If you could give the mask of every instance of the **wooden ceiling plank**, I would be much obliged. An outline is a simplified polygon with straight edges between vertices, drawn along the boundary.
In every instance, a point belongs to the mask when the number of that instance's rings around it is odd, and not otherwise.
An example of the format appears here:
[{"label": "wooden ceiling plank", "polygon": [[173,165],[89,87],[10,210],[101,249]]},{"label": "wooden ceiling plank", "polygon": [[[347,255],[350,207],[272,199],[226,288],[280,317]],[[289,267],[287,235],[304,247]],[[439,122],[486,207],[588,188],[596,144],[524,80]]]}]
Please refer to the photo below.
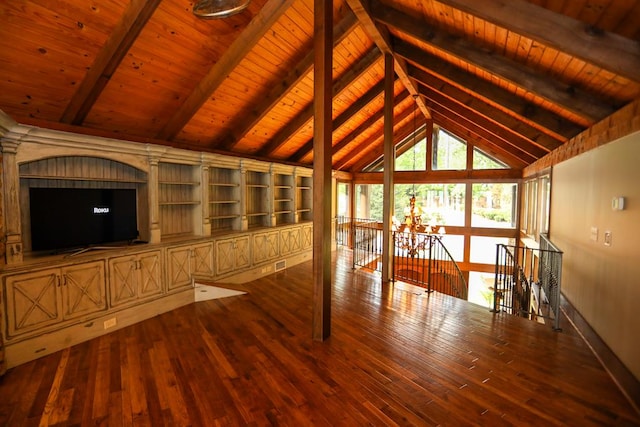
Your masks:
[{"label": "wooden ceiling plank", "polygon": [[437,77],[423,71],[417,68],[409,68],[410,75],[423,85],[430,88],[455,103],[459,103],[466,108],[469,108],[487,119],[497,123],[526,141],[543,149],[544,151],[549,152],[561,146],[566,140],[562,141],[552,138],[527,124],[523,121],[508,114],[492,105],[472,96],[456,87]]},{"label": "wooden ceiling plank", "polygon": [[169,120],[158,134],[156,138],[169,140],[175,137],[213,93],[253,47],[289,7],[294,0],[269,0],[228,48],[223,56],[214,65],[189,95],[181,106]]},{"label": "wooden ceiling plank", "polygon": [[[385,112],[381,109],[370,116],[367,120],[357,127],[341,140],[332,147],[332,153],[335,154],[346,147],[366,130],[383,118]],[[411,114],[413,110],[412,108],[406,108],[394,116],[394,123],[399,123]],[[393,104],[396,106],[402,102],[409,96],[408,90],[404,90],[394,98]],[[378,136],[382,139],[382,133]]]},{"label": "wooden ceiling plank", "polygon": [[[369,7],[363,0],[345,0],[356,16],[365,31],[378,47],[383,54],[389,53],[393,55],[393,50],[390,41],[389,35],[382,29],[376,25],[370,14]],[[408,76],[404,64],[402,60],[394,56],[394,60],[395,64],[394,69],[396,74],[410,94],[417,95],[417,88]],[[430,118],[430,114],[429,110],[423,102],[418,98],[418,106],[426,118]]]},{"label": "wooden ceiling plank", "polygon": [[91,109],[117,69],[121,62],[156,9],[161,0],[132,0],[102,48],[98,53],[94,62],[75,92],[61,117],[60,122],[68,124],[81,125]]},{"label": "wooden ceiling plank", "polygon": [[[271,91],[265,96],[259,98],[262,102],[241,117],[241,122],[236,126],[231,126],[232,130],[225,136],[212,145],[223,150],[230,151],[237,145],[239,141],[247,135],[290,91],[294,87],[308,74],[312,71],[314,58],[313,48],[304,59],[297,64],[282,81],[277,84],[273,85]],[[334,47],[343,41],[353,30],[358,25],[358,21],[353,13],[349,12],[345,16],[334,28],[333,35]]]},{"label": "wooden ceiling plank", "polygon": [[613,113],[616,108],[598,100],[596,96],[588,94],[577,88],[568,86],[552,79],[537,74],[526,66],[504,57],[483,52],[475,46],[463,39],[454,37],[402,12],[375,1],[371,11],[374,20],[393,27],[417,40],[430,45],[459,59],[526,90],[583,118],[592,124]]},{"label": "wooden ceiling plank", "polygon": [[[383,92],[384,88],[384,82],[380,81],[355,102],[349,106],[346,110],[333,120],[333,131],[339,128]],[[302,160],[313,148],[313,139],[310,139],[289,158],[293,159]]]},{"label": "wooden ceiling plank", "polygon": [[[332,151],[334,156],[358,138],[366,130],[379,121],[383,119],[384,113],[383,109],[380,109],[359,126],[351,132],[343,139],[333,146]],[[361,154],[377,143],[382,144],[383,138],[383,133],[379,132],[367,138],[355,147],[339,161],[335,162],[333,166],[337,171],[350,162],[353,157]],[[404,108],[402,111],[394,116],[394,123],[396,126],[413,113],[414,108]],[[398,105],[409,97],[409,92],[405,89],[394,98],[394,105]],[[395,137],[400,133],[403,133],[406,129],[406,126],[399,131],[394,131],[394,144],[401,141]],[[410,122],[410,132],[413,131],[413,122]],[[404,134],[402,139],[407,136]]]},{"label": "wooden ceiling plank", "polygon": [[[348,168],[353,158],[355,161],[355,155],[349,156],[349,157],[342,167],[347,167],[348,170],[354,172],[358,172],[366,168],[384,155],[383,139],[381,135],[373,141],[366,141],[350,152],[356,154],[366,153],[358,159]],[[412,122],[405,124],[394,130],[393,139],[395,145],[410,135],[415,130]],[[409,109],[409,114],[413,113],[413,109]]]},{"label": "wooden ceiling plank", "polygon": [[439,0],[440,2],[480,18],[497,26],[502,27],[536,41],[637,82],[640,82],[640,44],[636,41],[588,25],[576,19],[552,11],[523,0],[511,0],[506,2],[499,0],[486,0],[482,2],[475,0]]},{"label": "wooden ceiling plank", "polygon": [[[308,122],[313,118],[314,105],[312,101],[309,105],[291,120],[266,144],[258,151],[258,155],[263,156],[268,156],[286,143],[286,141]],[[366,54],[334,83],[333,88],[333,95],[334,97],[345,89],[355,81],[374,64],[380,59],[380,51],[375,47]]]},{"label": "wooden ceiling plank", "polygon": [[[550,111],[535,105],[512,93],[498,86],[492,84],[445,61],[408,43],[401,40],[394,40],[394,46],[396,53],[411,63],[417,65],[422,70],[447,81],[470,93],[474,94],[479,98],[504,108],[512,112],[517,116],[560,140],[566,140],[582,132],[584,128]],[[410,66],[407,72],[412,73]]]}]

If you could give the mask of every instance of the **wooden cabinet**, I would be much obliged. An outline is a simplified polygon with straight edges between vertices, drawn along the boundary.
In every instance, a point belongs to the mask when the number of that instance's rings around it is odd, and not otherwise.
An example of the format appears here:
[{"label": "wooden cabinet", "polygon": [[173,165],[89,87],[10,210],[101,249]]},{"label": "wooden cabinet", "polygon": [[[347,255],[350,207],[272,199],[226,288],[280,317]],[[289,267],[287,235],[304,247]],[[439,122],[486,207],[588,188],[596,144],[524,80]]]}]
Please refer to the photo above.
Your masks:
[{"label": "wooden cabinet", "polygon": [[253,264],[259,264],[266,261],[276,259],[279,255],[279,232],[277,231],[272,231],[256,233],[253,236]]},{"label": "wooden cabinet", "polygon": [[161,258],[160,251],[151,251],[142,253],[113,258],[109,260],[109,274],[110,306],[115,307],[140,301],[140,300],[160,295],[163,293],[162,280]]},{"label": "wooden cabinet", "polygon": [[7,338],[52,326],[64,321],[106,310],[104,261],[96,261],[87,263],[12,275],[7,277],[5,281],[5,308],[7,315]]},{"label": "wooden cabinet", "polygon": [[200,200],[201,202],[199,168],[195,165],[167,163],[161,162],[158,166],[159,203],[161,236],[165,237],[200,234],[201,218]]},{"label": "wooden cabinet", "polygon": [[300,231],[301,233],[301,247],[303,250],[311,248],[313,245],[313,223],[303,224]]},{"label": "wooden cabinet", "polygon": [[294,223],[294,197],[293,176],[279,173],[275,173],[273,176],[273,211],[275,219],[275,225],[289,224]]},{"label": "wooden cabinet", "polygon": [[246,208],[247,226],[249,229],[259,227],[267,227],[271,226],[271,213],[272,209],[270,206],[270,174],[266,172],[253,171],[249,170],[246,173],[246,182],[245,186],[246,200]]},{"label": "wooden cabinet", "polygon": [[250,241],[250,235],[242,235],[231,238],[220,239],[215,242],[216,260],[216,275],[221,275],[251,266]]},{"label": "wooden cabinet", "polygon": [[285,228],[279,232],[280,240],[280,256],[286,256],[298,252],[301,248],[301,227]]},{"label": "wooden cabinet", "polygon": [[312,202],[313,198],[312,189],[312,177],[308,176],[296,176],[296,198],[295,202],[296,216],[296,222],[310,221],[313,219],[312,214]]},{"label": "wooden cabinet", "polygon": [[215,233],[227,230],[241,230],[240,193],[240,171],[235,169],[216,167],[209,167],[209,216],[212,233]]},{"label": "wooden cabinet", "polygon": [[168,289],[171,290],[191,286],[193,277],[213,277],[214,273],[213,262],[213,242],[177,247],[167,249],[167,263]]}]

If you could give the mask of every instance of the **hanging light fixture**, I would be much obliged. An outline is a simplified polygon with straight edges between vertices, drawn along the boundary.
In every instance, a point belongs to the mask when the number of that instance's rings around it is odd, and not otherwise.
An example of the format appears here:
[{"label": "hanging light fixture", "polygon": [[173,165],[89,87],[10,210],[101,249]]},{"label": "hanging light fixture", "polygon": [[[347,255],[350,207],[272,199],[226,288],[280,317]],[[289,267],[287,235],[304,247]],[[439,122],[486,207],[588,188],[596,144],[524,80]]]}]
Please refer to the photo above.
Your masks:
[{"label": "hanging light fixture", "polygon": [[248,7],[250,0],[202,0],[196,2],[193,7],[193,13],[198,17],[205,19],[215,19],[228,17],[241,12]]}]

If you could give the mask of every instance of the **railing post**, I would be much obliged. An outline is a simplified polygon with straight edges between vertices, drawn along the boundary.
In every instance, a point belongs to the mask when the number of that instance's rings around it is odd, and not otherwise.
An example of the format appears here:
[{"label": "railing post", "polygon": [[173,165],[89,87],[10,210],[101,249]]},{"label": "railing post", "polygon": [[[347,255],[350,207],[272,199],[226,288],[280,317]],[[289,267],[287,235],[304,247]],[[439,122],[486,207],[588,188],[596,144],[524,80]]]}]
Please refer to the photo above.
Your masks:
[{"label": "railing post", "polygon": [[497,298],[499,290],[498,291],[499,275],[499,267],[502,265],[500,255],[500,244],[496,244],[496,259],[495,272],[494,287],[493,308],[491,312],[497,313],[500,311],[497,306],[498,305]]},{"label": "railing post", "polygon": [[428,276],[428,286],[427,290],[429,293],[432,292],[432,270],[433,250],[433,246],[432,235],[428,235],[429,242],[428,245],[429,250],[428,267],[427,278]]}]

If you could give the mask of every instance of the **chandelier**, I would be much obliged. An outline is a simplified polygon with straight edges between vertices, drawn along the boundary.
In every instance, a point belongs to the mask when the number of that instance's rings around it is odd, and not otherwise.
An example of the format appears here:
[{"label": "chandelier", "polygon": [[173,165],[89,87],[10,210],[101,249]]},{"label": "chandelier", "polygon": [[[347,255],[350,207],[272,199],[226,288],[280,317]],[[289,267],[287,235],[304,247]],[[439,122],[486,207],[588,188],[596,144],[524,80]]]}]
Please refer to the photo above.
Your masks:
[{"label": "chandelier", "polygon": [[422,220],[422,215],[423,211],[420,205],[416,206],[415,193],[410,200],[409,206],[405,207],[404,212],[405,215],[404,222],[400,223],[395,219],[393,227],[395,234],[395,247],[405,251],[411,257],[415,257],[422,251],[429,249],[433,243],[433,238],[441,237],[445,232],[445,226],[439,226],[432,222],[424,224]]},{"label": "chandelier", "polygon": [[[415,187],[415,183],[413,186],[413,193],[409,205],[404,210],[404,222],[400,224],[394,216],[393,221],[394,239],[396,248],[406,251],[410,257],[415,257],[422,251],[429,249],[433,243],[431,235],[437,233],[444,234],[444,226],[439,227],[433,223],[424,224],[422,220],[422,215],[423,211],[421,206],[416,206]],[[418,95],[414,95],[413,114],[413,170],[416,170],[416,146],[417,142],[416,109]]]},{"label": "chandelier", "polygon": [[193,7],[193,13],[198,17],[206,19],[212,19],[223,18],[231,16],[241,12],[248,7],[250,0],[200,0],[195,3]]}]

